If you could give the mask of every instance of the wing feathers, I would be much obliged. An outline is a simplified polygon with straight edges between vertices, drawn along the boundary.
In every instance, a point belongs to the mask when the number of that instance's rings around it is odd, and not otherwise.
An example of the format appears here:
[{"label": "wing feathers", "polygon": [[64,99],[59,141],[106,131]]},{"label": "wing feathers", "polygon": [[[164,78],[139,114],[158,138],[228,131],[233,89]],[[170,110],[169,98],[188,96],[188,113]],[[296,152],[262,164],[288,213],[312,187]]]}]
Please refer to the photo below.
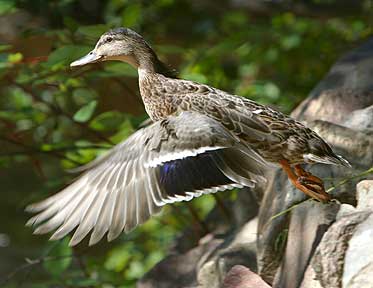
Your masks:
[{"label": "wing feathers", "polygon": [[59,193],[41,202],[29,206],[26,210],[39,213],[28,221],[27,225],[40,225],[35,229],[35,233],[46,233],[56,230],[50,239],[59,239],[76,229],[69,245],[76,245],[91,232],[89,246],[97,243],[106,233],[109,242],[119,236],[123,231],[127,232],[144,222],[152,215],[159,212],[162,206],[168,203],[190,200],[201,195],[244,186],[253,186],[256,181],[262,180],[261,166],[264,162],[259,156],[243,144],[217,121],[196,113],[184,112],[177,116],[172,116],[163,122],[157,122],[136,132],[125,141],[119,144],[108,153],[82,168],[86,170],[79,179]]}]

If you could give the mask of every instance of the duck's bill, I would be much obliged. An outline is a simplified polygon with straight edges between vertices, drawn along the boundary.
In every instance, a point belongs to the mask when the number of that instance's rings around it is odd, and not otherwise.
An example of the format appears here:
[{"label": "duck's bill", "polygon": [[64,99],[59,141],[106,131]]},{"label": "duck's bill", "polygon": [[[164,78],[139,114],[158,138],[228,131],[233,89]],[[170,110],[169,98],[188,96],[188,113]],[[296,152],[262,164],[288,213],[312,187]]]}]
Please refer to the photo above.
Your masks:
[{"label": "duck's bill", "polygon": [[86,55],[79,59],[75,61],[70,64],[70,67],[74,67],[81,66],[92,63],[95,63],[99,61],[102,57],[103,56],[96,54],[93,50]]}]

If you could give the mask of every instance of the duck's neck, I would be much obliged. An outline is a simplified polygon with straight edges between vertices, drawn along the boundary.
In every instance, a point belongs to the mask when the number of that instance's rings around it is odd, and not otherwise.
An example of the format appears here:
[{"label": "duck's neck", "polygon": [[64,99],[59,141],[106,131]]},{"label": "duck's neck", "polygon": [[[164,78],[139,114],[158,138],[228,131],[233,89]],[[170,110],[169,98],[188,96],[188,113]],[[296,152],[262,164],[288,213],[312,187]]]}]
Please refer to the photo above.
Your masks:
[{"label": "duck's neck", "polygon": [[136,64],[132,66],[134,66],[138,69],[144,71],[148,73],[154,73],[161,74],[167,77],[172,78],[176,78],[175,72],[162,62],[160,61],[154,51],[150,47],[146,45],[145,47],[145,45],[140,49],[136,50],[134,54],[134,59]]},{"label": "duck's neck", "polygon": [[134,56],[136,62],[139,76],[139,86],[141,95],[147,112],[153,120],[158,120],[166,118],[169,115],[173,113],[172,103],[169,103],[169,98],[163,86],[168,82],[167,78],[175,78],[175,73],[160,61],[154,52],[150,47],[143,47],[143,49],[139,49]]},{"label": "duck's neck", "polygon": [[138,68],[139,79],[139,83],[140,93],[147,113],[153,121],[163,120],[175,111],[173,103],[172,98],[167,92],[167,88],[169,79],[163,75],[152,70],[144,68]]}]

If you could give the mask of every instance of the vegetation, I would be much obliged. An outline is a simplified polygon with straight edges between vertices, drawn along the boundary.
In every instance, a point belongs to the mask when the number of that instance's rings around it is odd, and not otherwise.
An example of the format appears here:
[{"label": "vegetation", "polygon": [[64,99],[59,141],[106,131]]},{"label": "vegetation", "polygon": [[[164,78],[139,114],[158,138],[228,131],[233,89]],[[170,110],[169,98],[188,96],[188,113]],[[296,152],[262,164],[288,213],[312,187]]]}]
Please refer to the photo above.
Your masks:
[{"label": "vegetation", "polygon": [[[87,162],[130,135],[146,117],[137,88],[137,73],[128,65],[121,63],[107,63],[71,70],[68,64],[90,50],[99,36],[111,27],[126,26],[140,32],[159,53],[161,58],[179,71],[179,77],[205,83],[271,105],[288,114],[310,91],[325,74],[336,59],[372,34],[372,1],[332,1],[283,1],[289,4],[286,8],[277,3],[266,5],[260,10],[240,5],[240,1],[197,1],[173,0],[137,1],[133,0],[85,1],[73,0],[51,1],[1,0],[0,5],[0,78],[0,177],[2,185],[2,199],[0,215],[0,254],[8,260],[0,264],[0,286],[13,287],[132,287],[137,280],[156,263],[164,257],[174,238],[189,226],[195,227],[189,238],[194,244],[207,231],[201,219],[216,205],[213,196],[201,197],[192,203],[167,207],[161,215],[149,221],[143,226],[111,243],[102,243],[92,248],[87,248],[87,242],[74,249],[67,247],[68,239],[57,242],[47,242],[47,237],[32,236],[30,229],[23,227],[28,216],[22,211],[25,205],[58,191],[75,177],[63,171]],[[224,198],[235,199],[234,191],[220,194]],[[340,2],[346,2],[345,9],[338,6]]]}]

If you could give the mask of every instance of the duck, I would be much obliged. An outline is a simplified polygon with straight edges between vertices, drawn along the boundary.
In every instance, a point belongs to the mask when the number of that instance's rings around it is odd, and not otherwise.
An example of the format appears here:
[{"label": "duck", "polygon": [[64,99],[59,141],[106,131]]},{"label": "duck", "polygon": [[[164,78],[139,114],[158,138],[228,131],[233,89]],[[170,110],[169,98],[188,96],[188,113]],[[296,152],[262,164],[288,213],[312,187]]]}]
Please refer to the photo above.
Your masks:
[{"label": "duck", "polygon": [[36,214],[26,224],[35,227],[34,234],[52,233],[51,240],[60,239],[75,230],[69,244],[73,246],[79,244],[91,231],[89,245],[94,245],[106,235],[109,242],[123,233],[127,233],[159,212],[164,205],[176,202],[187,201],[205,194],[237,188],[252,187],[266,181],[264,174],[269,165],[276,165],[283,169],[292,184],[299,190],[315,200],[325,203],[332,199],[325,190],[323,181],[303,168],[303,164],[323,163],[350,167],[349,161],[334,153],[331,147],[315,132],[300,122],[272,108],[204,84],[178,78],[173,70],[163,63],[143,37],[131,29],[122,27],[110,30],[100,37],[93,50],[81,58],[71,63],[71,68],[104,61],[120,61],[125,62],[137,69],[140,93],[147,113],[152,121],[150,125],[142,128],[101,156],[77,170],[82,173],[76,180],[61,191],[40,202],[29,205],[26,210]]}]

